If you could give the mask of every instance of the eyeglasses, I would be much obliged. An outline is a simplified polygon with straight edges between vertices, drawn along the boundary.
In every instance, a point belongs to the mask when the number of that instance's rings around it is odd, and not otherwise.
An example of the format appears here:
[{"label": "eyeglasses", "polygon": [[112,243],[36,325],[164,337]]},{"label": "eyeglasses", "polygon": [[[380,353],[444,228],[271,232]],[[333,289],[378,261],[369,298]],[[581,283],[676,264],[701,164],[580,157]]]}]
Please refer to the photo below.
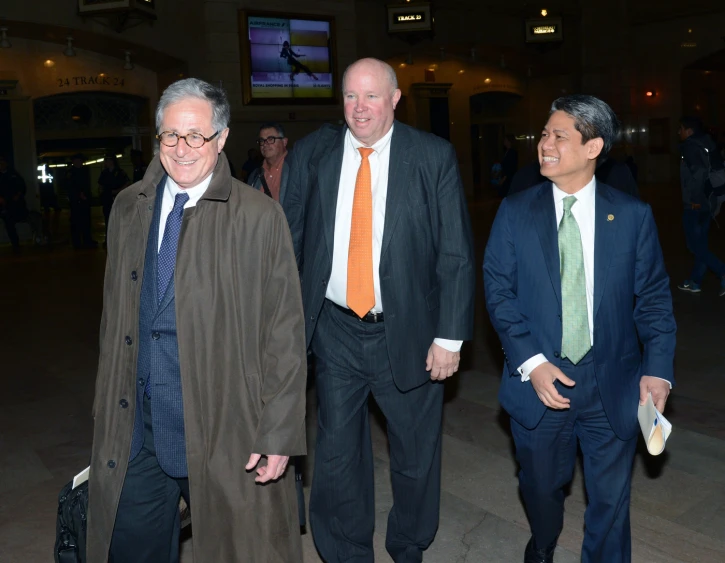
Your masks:
[{"label": "eyeglasses", "polygon": [[180,135],[177,133],[170,131],[165,131],[157,135],[154,137],[167,147],[175,147],[178,143],[180,139],[184,139],[188,147],[196,149],[201,148],[205,143],[213,140],[219,133],[219,130],[208,138],[199,133],[190,133],[186,135]]},{"label": "eyeglasses", "polygon": [[270,136],[265,139],[266,138],[261,138],[257,139],[256,143],[260,146],[262,146],[266,144],[271,145],[275,143],[277,139],[284,139],[284,137],[278,136]]}]

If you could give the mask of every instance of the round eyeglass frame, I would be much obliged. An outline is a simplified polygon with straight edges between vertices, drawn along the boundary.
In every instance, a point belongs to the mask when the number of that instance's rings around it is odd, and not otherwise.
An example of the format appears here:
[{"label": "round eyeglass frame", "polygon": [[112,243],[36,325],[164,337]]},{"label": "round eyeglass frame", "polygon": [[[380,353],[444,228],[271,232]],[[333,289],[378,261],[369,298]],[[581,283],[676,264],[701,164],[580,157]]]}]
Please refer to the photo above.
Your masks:
[{"label": "round eyeglass frame", "polygon": [[[205,143],[212,141],[218,135],[220,131],[215,132],[214,134],[209,137],[205,137],[199,133],[190,133],[186,135],[180,135],[172,131],[164,131],[154,136],[158,141],[165,146],[169,147],[173,147],[177,146],[180,139],[184,139],[185,142],[189,148],[196,149],[203,147]],[[190,144],[186,138],[191,135],[198,135],[204,140],[201,144],[197,146]],[[168,144],[162,140],[162,136],[166,134],[173,134],[176,138],[176,142],[173,144]]]}]

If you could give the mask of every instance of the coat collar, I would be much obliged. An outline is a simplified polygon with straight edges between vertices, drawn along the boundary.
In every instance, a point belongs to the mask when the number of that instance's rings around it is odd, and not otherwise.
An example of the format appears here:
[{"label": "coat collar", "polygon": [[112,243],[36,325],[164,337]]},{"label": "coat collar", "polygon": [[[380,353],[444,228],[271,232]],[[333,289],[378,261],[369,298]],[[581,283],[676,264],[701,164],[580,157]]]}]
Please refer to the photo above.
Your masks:
[{"label": "coat collar", "polygon": [[[385,256],[400,215],[410,179],[409,172],[412,159],[412,138],[408,127],[396,120],[391,140],[389,166],[388,185],[383,236],[381,248],[381,259]],[[340,131],[331,151],[320,160],[318,172],[318,182],[323,214],[325,240],[331,257],[334,245],[334,227],[345,140],[348,129],[345,125]]]},{"label": "coat collar", "polygon": [[[219,156],[213,172],[213,176],[209,186],[201,199],[203,200],[222,201],[228,201],[231,194],[232,184],[232,178],[228,162],[224,152],[222,151]],[[166,173],[160,161],[158,153],[152,160],[147,169],[141,182],[139,197],[152,198],[156,197],[156,189],[161,181],[166,178]]]},{"label": "coat collar", "polygon": [[549,277],[560,308],[561,308],[561,285],[556,216],[552,184],[549,180],[539,185],[537,196],[531,201],[530,214],[534,219]]}]

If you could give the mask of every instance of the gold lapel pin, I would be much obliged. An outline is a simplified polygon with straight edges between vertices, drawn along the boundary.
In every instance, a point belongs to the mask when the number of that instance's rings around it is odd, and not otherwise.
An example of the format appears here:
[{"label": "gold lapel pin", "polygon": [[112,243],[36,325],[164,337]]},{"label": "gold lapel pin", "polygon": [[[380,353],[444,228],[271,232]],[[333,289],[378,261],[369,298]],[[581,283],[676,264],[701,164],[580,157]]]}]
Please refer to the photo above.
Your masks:
[{"label": "gold lapel pin", "polygon": [[613,214],[609,214],[607,217],[607,221],[611,221],[610,222],[614,220],[614,216]]}]

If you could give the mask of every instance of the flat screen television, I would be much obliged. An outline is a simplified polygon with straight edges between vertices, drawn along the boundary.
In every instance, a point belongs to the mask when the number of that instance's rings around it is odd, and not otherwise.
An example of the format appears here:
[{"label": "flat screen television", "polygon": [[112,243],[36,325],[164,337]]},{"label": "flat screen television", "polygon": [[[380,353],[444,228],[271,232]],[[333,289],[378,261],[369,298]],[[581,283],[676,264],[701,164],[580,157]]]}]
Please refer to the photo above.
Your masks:
[{"label": "flat screen television", "polygon": [[278,13],[244,11],[239,12],[243,93],[245,104],[334,104],[338,101],[334,27],[334,18],[322,16],[301,16]]}]

